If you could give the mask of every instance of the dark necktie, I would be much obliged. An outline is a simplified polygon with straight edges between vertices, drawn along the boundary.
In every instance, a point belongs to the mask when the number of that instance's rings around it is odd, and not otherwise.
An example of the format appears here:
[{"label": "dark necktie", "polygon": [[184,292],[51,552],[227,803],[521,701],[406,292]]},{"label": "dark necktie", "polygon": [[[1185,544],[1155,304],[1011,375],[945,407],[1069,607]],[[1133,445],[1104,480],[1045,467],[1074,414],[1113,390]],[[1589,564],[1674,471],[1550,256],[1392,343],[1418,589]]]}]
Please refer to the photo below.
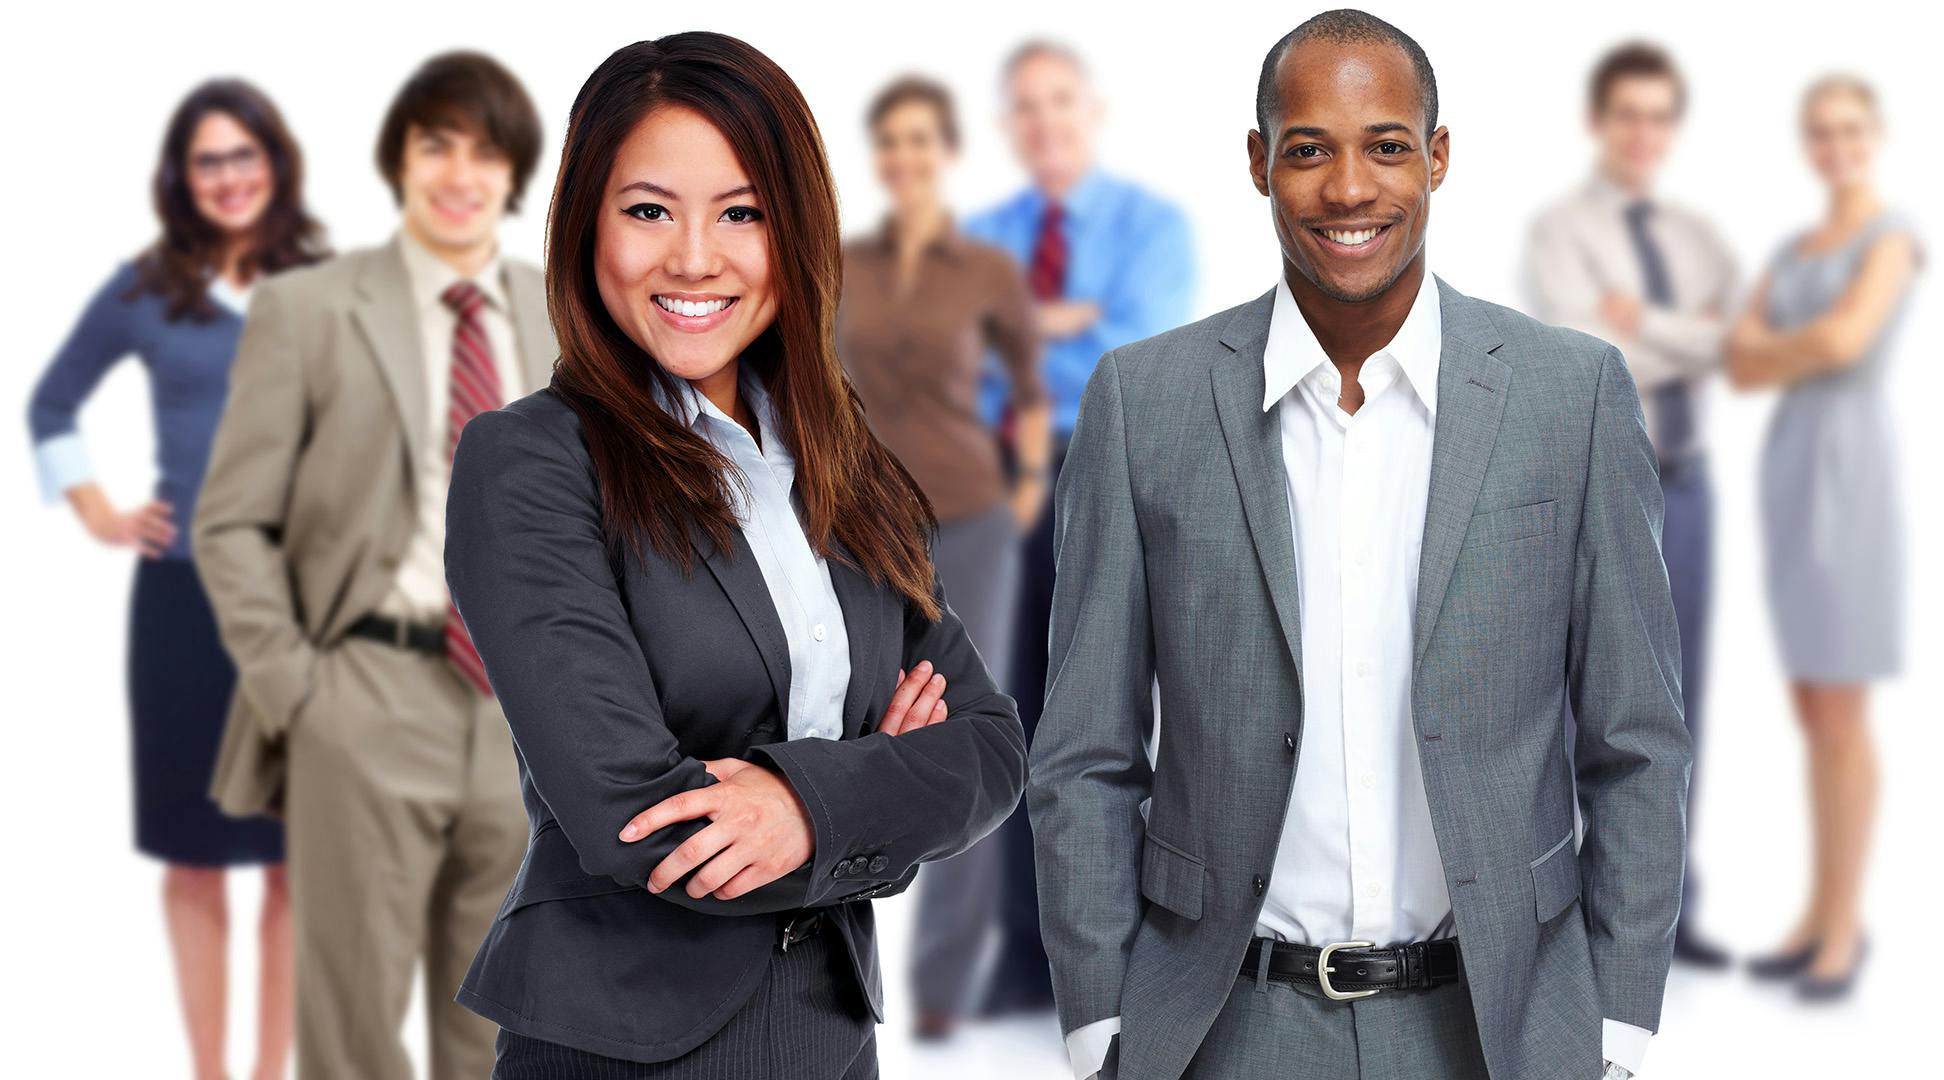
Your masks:
[{"label": "dark necktie", "polygon": [[1064,211],[1058,202],[1048,201],[1044,210],[1029,267],[1029,285],[1035,298],[1044,301],[1057,299],[1064,294],[1068,254],[1062,224]]},{"label": "dark necktie", "polygon": [[[1654,442],[1663,460],[1675,459],[1686,449],[1693,433],[1692,391],[1686,379],[1671,379],[1650,390],[1655,422]],[[1647,228],[1654,206],[1642,198],[1629,203],[1624,210],[1629,232],[1642,266],[1645,301],[1658,307],[1671,307],[1674,302],[1671,282],[1661,250]]]},{"label": "dark necktie", "polygon": [[[500,408],[503,403],[502,389],[481,315],[486,296],[470,281],[461,280],[448,287],[440,297],[457,314],[449,372],[447,457],[449,464],[466,422],[479,412]],[[482,663],[455,605],[448,594],[445,634],[447,658],[465,679],[489,697],[494,693]]]}]

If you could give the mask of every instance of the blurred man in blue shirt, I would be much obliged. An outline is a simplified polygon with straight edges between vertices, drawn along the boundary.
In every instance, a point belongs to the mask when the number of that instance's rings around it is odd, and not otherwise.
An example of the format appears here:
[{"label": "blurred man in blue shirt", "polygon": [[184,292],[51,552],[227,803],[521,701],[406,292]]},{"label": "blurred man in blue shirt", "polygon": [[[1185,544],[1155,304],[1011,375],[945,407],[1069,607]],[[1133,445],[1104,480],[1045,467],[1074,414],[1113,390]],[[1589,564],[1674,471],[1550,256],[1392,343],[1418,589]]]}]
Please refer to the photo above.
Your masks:
[{"label": "blurred man in blue shirt", "polygon": [[[1088,378],[1105,351],[1186,323],[1192,315],[1196,278],[1188,220],[1179,208],[1129,181],[1104,172],[1094,161],[1094,143],[1104,110],[1078,54],[1064,45],[1036,39],[1016,48],[1003,68],[1007,134],[1031,182],[1019,195],[965,221],[965,233],[1012,253],[1026,273],[1037,304],[1037,325],[1045,342],[1044,381],[1051,400],[1054,446],[1046,476],[1019,478],[1051,492]],[[1002,944],[986,1007],[988,1014],[1053,1007],[1047,960],[1040,943],[1031,840],[1023,807],[1007,825]],[[1011,688],[1029,737],[1038,721],[1044,690],[1053,575],[1053,531],[1049,504],[1024,539]],[[985,380],[983,406],[1004,440],[1008,436],[1007,381],[995,372]]]}]

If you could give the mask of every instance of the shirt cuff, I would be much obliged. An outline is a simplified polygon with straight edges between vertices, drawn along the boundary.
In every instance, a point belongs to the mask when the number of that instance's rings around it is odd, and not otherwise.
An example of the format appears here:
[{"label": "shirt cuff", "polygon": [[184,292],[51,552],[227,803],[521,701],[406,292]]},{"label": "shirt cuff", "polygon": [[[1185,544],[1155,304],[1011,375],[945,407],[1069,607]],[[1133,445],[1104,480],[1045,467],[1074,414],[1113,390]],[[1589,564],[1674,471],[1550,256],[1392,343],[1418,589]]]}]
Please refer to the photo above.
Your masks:
[{"label": "shirt cuff", "polygon": [[44,439],[35,446],[36,463],[44,502],[51,504],[59,502],[69,488],[94,479],[94,473],[83,440],[77,430]]},{"label": "shirt cuff", "polygon": [[1608,1018],[1603,1020],[1603,1057],[1608,1061],[1638,1075],[1652,1032],[1638,1026]]},{"label": "shirt cuff", "polygon": [[1113,1038],[1121,1029],[1121,1017],[1114,1016],[1085,1025],[1068,1034],[1066,1040],[1070,1061],[1076,1080],[1088,1080],[1100,1073]]}]

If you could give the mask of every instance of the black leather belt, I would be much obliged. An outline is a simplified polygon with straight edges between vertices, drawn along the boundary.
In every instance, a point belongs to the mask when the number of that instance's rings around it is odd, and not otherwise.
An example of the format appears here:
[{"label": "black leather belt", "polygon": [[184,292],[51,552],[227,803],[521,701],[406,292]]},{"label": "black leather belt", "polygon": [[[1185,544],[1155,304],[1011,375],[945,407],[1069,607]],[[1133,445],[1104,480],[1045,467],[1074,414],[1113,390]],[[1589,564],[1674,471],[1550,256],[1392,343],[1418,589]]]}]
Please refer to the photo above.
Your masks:
[{"label": "black leather belt", "polygon": [[406,649],[441,656],[445,653],[445,626],[441,623],[409,623],[374,614],[368,614],[347,627],[347,635],[374,639]]},{"label": "black leather belt", "polygon": [[820,909],[813,909],[795,912],[780,921],[778,947],[780,951],[787,952],[792,946],[817,933],[821,927],[824,920],[824,911]]},{"label": "black leather belt", "polygon": [[1446,938],[1379,949],[1365,942],[1343,942],[1317,947],[1257,936],[1245,956],[1241,971],[1252,976],[1257,972],[1263,948],[1269,950],[1267,977],[1284,982],[1317,984],[1326,996],[1339,1001],[1367,997],[1381,990],[1426,988],[1462,978],[1462,962],[1456,938]]}]

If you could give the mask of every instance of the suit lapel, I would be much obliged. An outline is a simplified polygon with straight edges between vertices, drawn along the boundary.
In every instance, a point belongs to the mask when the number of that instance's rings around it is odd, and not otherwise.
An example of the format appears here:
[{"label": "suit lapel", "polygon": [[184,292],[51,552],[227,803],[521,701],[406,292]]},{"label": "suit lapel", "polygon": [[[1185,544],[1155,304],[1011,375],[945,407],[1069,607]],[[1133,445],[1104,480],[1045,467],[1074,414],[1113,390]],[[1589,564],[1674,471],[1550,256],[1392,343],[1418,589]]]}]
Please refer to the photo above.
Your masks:
[{"label": "suit lapel", "polygon": [[1261,407],[1265,392],[1264,349],[1276,291],[1272,289],[1237,313],[1224,329],[1220,342],[1232,352],[1212,365],[1211,374],[1217,411],[1259,563],[1268,585],[1287,649],[1301,678],[1300,616],[1297,571],[1277,410]]},{"label": "suit lapel", "polygon": [[882,593],[862,572],[851,565],[852,557],[847,548],[832,537],[832,555],[827,560],[834,589],[844,614],[849,652],[850,675],[843,710],[843,728],[839,738],[856,738],[866,717],[875,662]]},{"label": "suit lapel", "polygon": [[788,729],[788,704],[790,699],[791,669],[787,638],[761,570],[741,529],[732,530],[733,552],[720,551],[698,526],[691,526],[691,543],[729,598],[758,648],[773,688],[786,733]]},{"label": "suit lapel", "polygon": [[[787,638],[763,574],[741,530],[734,530],[734,554],[719,551],[699,528],[691,529],[691,543],[730,600],[758,648],[770,680],[787,736],[792,672]],[[850,674],[843,709],[841,738],[855,737],[868,706],[881,606],[879,591],[863,574],[837,557],[849,558],[848,550],[834,540],[832,557],[827,559],[833,586],[844,615],[850,658]]]},{"label": "suit lapel", "polygon": [[[420,460],[430,436],[425,371],[413,302],[413,292],[396,239],[390,244],[367,253],[356,286],[352,317],[387,384],[400,423],[406,435],[410,463]],[[418,470],[407,467],[408,483],[415,489]]]},{"label": "suit lapel", "polygon": [[526,385],[506,394],[509,400],[545,387],[550,384],[558,349],[551,329],[542,277],[521,265],[508,262],[505,266],[505,278],[518,357]]},{"label": "suit lapel", "polygon": [[1495,445],[1510,379],[1510,368],[1491,354],[1502,342],[1481,305],[1439,279],[1442,337],[1435,432],[1420,563],[1414,641],[1414,664],[1421,661],[1433,630]]}]

